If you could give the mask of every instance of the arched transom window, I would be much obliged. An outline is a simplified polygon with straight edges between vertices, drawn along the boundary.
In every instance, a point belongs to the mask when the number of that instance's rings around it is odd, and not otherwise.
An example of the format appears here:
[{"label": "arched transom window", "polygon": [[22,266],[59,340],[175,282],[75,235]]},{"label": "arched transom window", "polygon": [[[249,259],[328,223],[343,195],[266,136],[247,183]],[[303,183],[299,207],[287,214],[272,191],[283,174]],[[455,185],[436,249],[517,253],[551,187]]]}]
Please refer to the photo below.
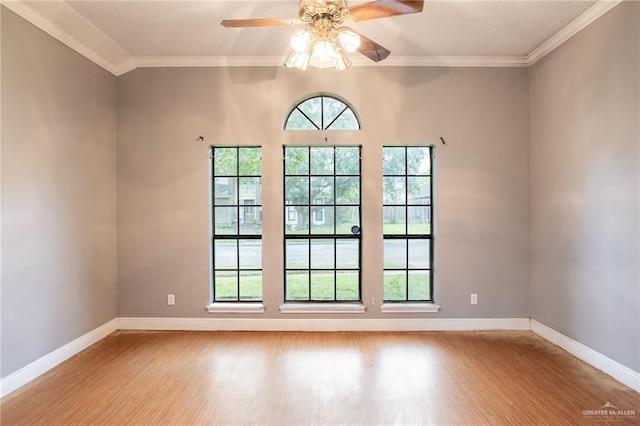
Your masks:
[{"label": "arched transom window", "polygon": [[297,104],[290,112],[285,122],[284,130],[360,130],[360,125],[358,119],[353,109],[343,101],[328,95],[318,95],[306,99]]}]

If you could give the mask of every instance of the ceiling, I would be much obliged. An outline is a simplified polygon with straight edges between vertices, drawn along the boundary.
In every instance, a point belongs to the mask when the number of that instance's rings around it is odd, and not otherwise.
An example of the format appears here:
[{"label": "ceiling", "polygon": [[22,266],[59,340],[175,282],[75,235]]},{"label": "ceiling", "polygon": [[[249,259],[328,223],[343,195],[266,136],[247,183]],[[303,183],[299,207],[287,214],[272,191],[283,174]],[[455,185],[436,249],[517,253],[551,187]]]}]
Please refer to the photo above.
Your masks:
[{"label": "ceiling", "polygon": [[[20,0],[4,0],[3,4],[50,34],[116,75],[144,66],[194,66],[281,65],[289,52],[288,39],[297,29],[292,27],[224,28],[218,24],[224,19],[275,17],[297,17],[297,0],[225,0],[186,1],[180,0],[147,1],[92,0],[74,1],[52,0],[42,1]],[[375,65],[363,56],[351,55],[355,65],[528,66],[560,44],[617,4],[620,0],[506,1],[432,1],[426,0],[423,13],[356,23],[353,28],[392,51],[388,59]],[[365,2],[352,0],[349,6]]]}]

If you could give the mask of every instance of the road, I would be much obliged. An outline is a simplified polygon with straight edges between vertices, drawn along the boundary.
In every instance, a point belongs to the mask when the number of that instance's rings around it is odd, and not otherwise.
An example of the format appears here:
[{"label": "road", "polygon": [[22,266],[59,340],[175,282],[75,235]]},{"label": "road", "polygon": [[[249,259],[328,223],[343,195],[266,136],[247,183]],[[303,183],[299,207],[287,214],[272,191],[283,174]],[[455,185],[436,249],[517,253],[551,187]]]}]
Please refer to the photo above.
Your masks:
[{"label": "road", "polygon": [[[337,240],[335,249],[339,267],[346,268],[358,268],[358,240],[349,239],[347,240]],[[286,253],[287,267],[303,267],[308,264],[309,254],[309,244],[305,241],[288,241]],[[386,240],[384,244],[385,258],[385,266],[404,267],[406,260],[406,243],[402,240]],[[241,267],[261,268],[262,250],[262,242],[257,240],[242,240]],[[311,257],[314,265],[325,265],[331,268],[333,263],[334,255],[333,241],[329,240],[313,241],[311,248]],[[237,256],[235,244],[226,241],[217,243],[215,248],[216,268],[235,268]],[[410,241],[411,260],[409,266],[415,268],[428,267],[428,241],[424,240]]]}]

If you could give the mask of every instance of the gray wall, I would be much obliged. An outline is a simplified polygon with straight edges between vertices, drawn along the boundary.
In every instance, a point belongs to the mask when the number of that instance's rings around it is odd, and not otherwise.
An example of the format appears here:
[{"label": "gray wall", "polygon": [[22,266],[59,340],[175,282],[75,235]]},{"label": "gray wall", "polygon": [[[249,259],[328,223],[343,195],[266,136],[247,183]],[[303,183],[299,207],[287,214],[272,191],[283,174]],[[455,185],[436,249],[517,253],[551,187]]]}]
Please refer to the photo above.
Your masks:
[{"label": "gray wall", "polygon": [[531,317],[635,370],[640,372],[640,215],[639,211],[640,97],[639,69],[640,3],[624,2],[572,38],[530,69],[531,185],[532,261]]},{"label": "gray wall", "polygon": [[[137,69],[117,79],[6,10],[2,14],[2,377],[116,317],[215,317],[203,310],[209,299],[207,146],[257,144],[264,147],[264,265],[266,317],[277,318],[282,300],[282,219],[281,146],[287,144],[351,144],[363,144],[363,297],[368,309],[362,317],[380,317],[382,240],[381,235],[381,146],[389,144],[437,144],[437,301],[444,309],[437,317],[532,317],[638,371],[640,367],[639,214],[638,2],[618,6],[530,69],[354,68],[344,73],[310,70],[305,73],[279,68],[233,68]],[[283,132],[281,128],[286,110],[304,95],[322,91],[340,94],[354,105],[362,120],[361,132]],[[176,306],[166,306],[166,294],[176,293]],[[479,305],[469,305],[469,293],[479,293]],[[116,251],[116,175],[118,195]],[[441,135],[448,141],[446,146],[437,143]]]},{"label": "gray wall", "polygon": [[[280,317],[278,307],[283,300],[282,199],[282,144],[323,144],[325,135],[330,144],[363,144],[363,295],[368,311],[355,317],[381,317],[379,306],[382,293],[382,210],[381,149],[384,144],[437,144],[437,302],[444,308],[436,317],[529,317],[529,211],[528,88],[527,70],[514,68],[353,68],[343,74],[328,70],[297,71],[278,68],[194,68],[137,69],[118,78],[118,137],[117,154],[118,202],[118,315],[124,317],[214,317],[203,309],[209,300],[208,145],[262,144],[263,148],[265,317]],[[358,132],[286,132],[281,129],[288,108],[304,95],[321,91],[336,93],[350,101],[361,117],[362,130]],[[479,304],[472,306],[469,302],[471,292],[479,293]],[[176,306],[166,306],[168,293],[176,294]],[[446,147],[438,143],[440,135],[448,141]],[[202,134],[204,142],[195,141]]]},{"label": "gray wall", "polygon": [[116,100],[116,78],[6,9],[2,9],[2,230],[1,373],[3,377],[116,317],[116,182],[115,178]]}]

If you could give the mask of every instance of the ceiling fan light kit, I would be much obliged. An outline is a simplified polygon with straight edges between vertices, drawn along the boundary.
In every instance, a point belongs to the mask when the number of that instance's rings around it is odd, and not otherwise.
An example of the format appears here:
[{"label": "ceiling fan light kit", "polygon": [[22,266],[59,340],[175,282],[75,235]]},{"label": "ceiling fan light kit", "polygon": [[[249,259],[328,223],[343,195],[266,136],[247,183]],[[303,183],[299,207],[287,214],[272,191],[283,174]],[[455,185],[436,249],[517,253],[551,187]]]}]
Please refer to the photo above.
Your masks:
[{"label": "ceiling fan light kit", "polygon": [[348,53],[352,53],[356,52],[361,43],[360,36],[356,33],[349,29],[342,28],[339,33],[338,38],[345,51]]},{"label": "ceiling fan light kit", "polygon": [[308,50],[311,39],[311,33],[306,30],[302,30],[292,35],[290,45],[294,52],[303,53]]},{"label": "ceiling fan light kit", "polygon": [[285,62],[284,66],[288,68],[298,68],[302,70],[306,70],[309,64],[310,60],[310,56],[305,52],[295,52],[294,50]]},{"label": "ceiling fan light kit", "polygon": [[423,10],[424,0],[378,0],[351,7],[347,6],[346,0],[299,0],[299,19],[282,19],[274,18],[258,19],[224,20],[220,24],[229,28],[286,25],[305,25],[306,29],[292,35],[290,45],[293,51],[284,63],[285,67],[306,70],[309,65],[319,68],[334,68],[339,71],[346,69],[352,64],[346,53],[353,53],[357,51],[375,62],[385,59],[391,52],[387,49],[348,27],[342,27],[343,24],[407,14],[417,13]]},{"label": "ceiling fan light kit", "polygon": [[360,38],[358,34],[350,30],[342,28],[337,30],[330,28],[325,31],[316,31],[312,32],[305,30],[295,33],[291,38],[290,44],[293,51],[287,60],[284,65],[289,68],[295,67],[304,70],[310,65],[319,68],[334,68],[340,71],[349,67],[351,62],[345,53],[352,53],[356,51],[360,44]]}]

